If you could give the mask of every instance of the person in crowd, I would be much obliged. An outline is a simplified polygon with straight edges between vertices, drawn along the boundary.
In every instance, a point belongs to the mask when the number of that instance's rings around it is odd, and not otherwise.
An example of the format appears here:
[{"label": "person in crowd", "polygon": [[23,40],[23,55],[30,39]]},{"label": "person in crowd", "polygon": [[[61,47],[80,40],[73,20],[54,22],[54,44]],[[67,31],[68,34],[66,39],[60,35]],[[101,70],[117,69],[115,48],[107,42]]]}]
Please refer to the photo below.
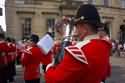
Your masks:
[{"label": "person in crowd", "polygon": [[102,22],[101,24],[100,17],[96,8],[95,7],[95,6],[88,4],[84,4],[86,5],[81,5],[76,14],[74,22],[76,27],[76,29],[75,33],[79,39],[79,42],[75,43],[77,44],[72,46],[72,45],[65,47],[64,57],[62,61],[59,64],[55,65],[52,63],[51,63],[48,65],[47,66],[45,75],[46,83],[100,83],[101,81],[106,79],[110,74],[110,68],[109,57],[111,53],[111,43],[110,43],[106,40],[102,39],[98,33],[97,35],[98,29],[99,27],[100,29]]},{"label": "person in crowd", "polygon": [[5,40],[5,36],[3,32],[2,34],[0,31],[0,83],[7,83],[8,77],[7,69],[8,67],[7,54],[10,50]]},{"label": "person in crowd", "polygon": [[8,73],[8,80],[9,82],[13,82],[16,80],[14,78],[16,74],[16,69],[15,65],[16,55],[16,47],[15,40],[13,38],[9,37],[7,37],[6,40],[8,46],[10,50],[7,54],[8,68],[7,67]]},{"label": "person in crowd", "polygon": [[16,61],[18,65],[21,64],[20,60],[23,50],[26,49],[28,42],[29,44],[28,40],[30,39],[27,38],[25,38],[22,40],[17,41],[16,46],[16,50],[17,56],[16,57]]},{"label": "person in crowd", "polygon": [[116,54],[115,53],[117,49],[116,43],[115,40],[112,40],[112,54]]},{"label": "person in crowd", "polygon": [[119,42],[118,45],[118,49],[117,50],[118,56],[121,56],[121,52],[123,51],[123,47],[122,43]]},{"label": "person in crowd", "polygon": [[30,38],[30,42],[29,40],[26,47],[25,45],[25,48],[21,56],[21,62],[23,66],[24,70],[24,77],[25,83],[40,83],[40,63],[44,64],[48,64],[52,61],[50,60],[48,60],[47,56],[48,56],[51,54],[49,53],[45,55],[41,48],[40,49],[37,45],[37,41],[38,43],[39,39],[38,35],[34,34],[32,34]]},{"label": "person in crowd", "polygon": [[[53,57],[54,53],[53,55],[54,52],[51,50],[50,49],[49,56],[46,56],[46,60],[47,58],[46,62],[48,59],[48,62],[51,62],[54,56]],[[45,72],[46,68],[46,66],[49,64],[42,64],[42,66],[41,66],[44,72]],[[44,34],[48,34],[51,38],[53,38],[53,34],[51,32],[47,32]],[[45,55],[46,55],[46,54],[45,53]]]}]

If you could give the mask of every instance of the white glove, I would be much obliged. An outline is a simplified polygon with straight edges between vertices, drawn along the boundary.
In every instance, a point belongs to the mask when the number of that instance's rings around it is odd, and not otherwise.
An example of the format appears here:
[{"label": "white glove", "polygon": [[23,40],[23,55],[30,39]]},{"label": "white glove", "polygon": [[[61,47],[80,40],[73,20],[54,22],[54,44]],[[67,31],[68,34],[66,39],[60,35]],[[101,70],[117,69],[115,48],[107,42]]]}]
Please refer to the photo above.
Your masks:
[{"label": "white glove", "polygon": [[101,82],[99,83],[103,83],[105,82]]},{"label": "white glove", "polygon": [[46,70],[46,72],[49,68],[54,66],[55,61],[54,57],[51,63],[47,65]]}]

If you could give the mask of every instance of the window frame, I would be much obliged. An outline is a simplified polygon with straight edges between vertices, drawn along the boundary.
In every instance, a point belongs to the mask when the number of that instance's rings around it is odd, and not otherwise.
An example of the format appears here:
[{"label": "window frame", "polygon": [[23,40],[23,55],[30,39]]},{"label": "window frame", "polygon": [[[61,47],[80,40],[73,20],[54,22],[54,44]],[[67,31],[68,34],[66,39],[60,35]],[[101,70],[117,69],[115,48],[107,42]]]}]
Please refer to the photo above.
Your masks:
[{"label": "window frame", "polygon": [[24,23],[22,24],[23,32],[23,38],[27,38],[31,35],[32,23],[32,18],[28,17],[27,17],[25,18],[24,19]]},{"label": "window frame", "polygon": [[121,8],[125,8],[125,0],[120,0],[121,4]]}]

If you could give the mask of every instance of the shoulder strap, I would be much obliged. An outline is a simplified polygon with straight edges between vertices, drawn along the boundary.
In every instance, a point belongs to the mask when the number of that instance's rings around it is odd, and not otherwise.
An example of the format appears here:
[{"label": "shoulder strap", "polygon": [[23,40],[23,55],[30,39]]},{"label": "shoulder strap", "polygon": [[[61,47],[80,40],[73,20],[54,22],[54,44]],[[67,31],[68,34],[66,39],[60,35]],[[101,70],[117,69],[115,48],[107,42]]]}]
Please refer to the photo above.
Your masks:
[{"label": "shoulder strap", "polygon": [[90,42],[88,40],[86,41],[81,42],[74,46],[70,46],[65,48],[74,58],[83,63],[88,64],[87,58],[86,57],[84,53],[81,49],[81,47],[82,47]]},{"label": "shoulder strap", "polygon": [[32,47],[29,47],[23,51],[26,53],[31,54],[33,53],[31,51]]}]

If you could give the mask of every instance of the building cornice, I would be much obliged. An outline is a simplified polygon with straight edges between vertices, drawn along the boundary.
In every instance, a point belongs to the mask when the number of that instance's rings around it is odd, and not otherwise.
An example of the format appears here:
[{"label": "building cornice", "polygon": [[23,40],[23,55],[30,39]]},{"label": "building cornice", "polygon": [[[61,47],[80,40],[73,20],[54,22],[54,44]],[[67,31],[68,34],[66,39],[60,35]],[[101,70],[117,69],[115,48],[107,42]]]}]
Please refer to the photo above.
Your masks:
[{"label": "building cornice", "polygon": [[41,12],[41,14],[46,15],[55,15],[59,16],[59,13],[57,12],[45,12],[47,11],[43,12],[45,11]]},{"label": "building cornice", "polygon": [[47,1],[52,2],[61,2],[63,0],[40,0],[42,1],[46,1],[49,2]]},{"label": "building cornice", "polygon": [[16,11],[17,14],[35,14],[35,12],[31,11]]},{"label": "building cornice", "polygon": [[125,8],[116,7],[110,6],[98,5],[95,6],[97,7],[108,8],[114,9],[125,10]]}]

